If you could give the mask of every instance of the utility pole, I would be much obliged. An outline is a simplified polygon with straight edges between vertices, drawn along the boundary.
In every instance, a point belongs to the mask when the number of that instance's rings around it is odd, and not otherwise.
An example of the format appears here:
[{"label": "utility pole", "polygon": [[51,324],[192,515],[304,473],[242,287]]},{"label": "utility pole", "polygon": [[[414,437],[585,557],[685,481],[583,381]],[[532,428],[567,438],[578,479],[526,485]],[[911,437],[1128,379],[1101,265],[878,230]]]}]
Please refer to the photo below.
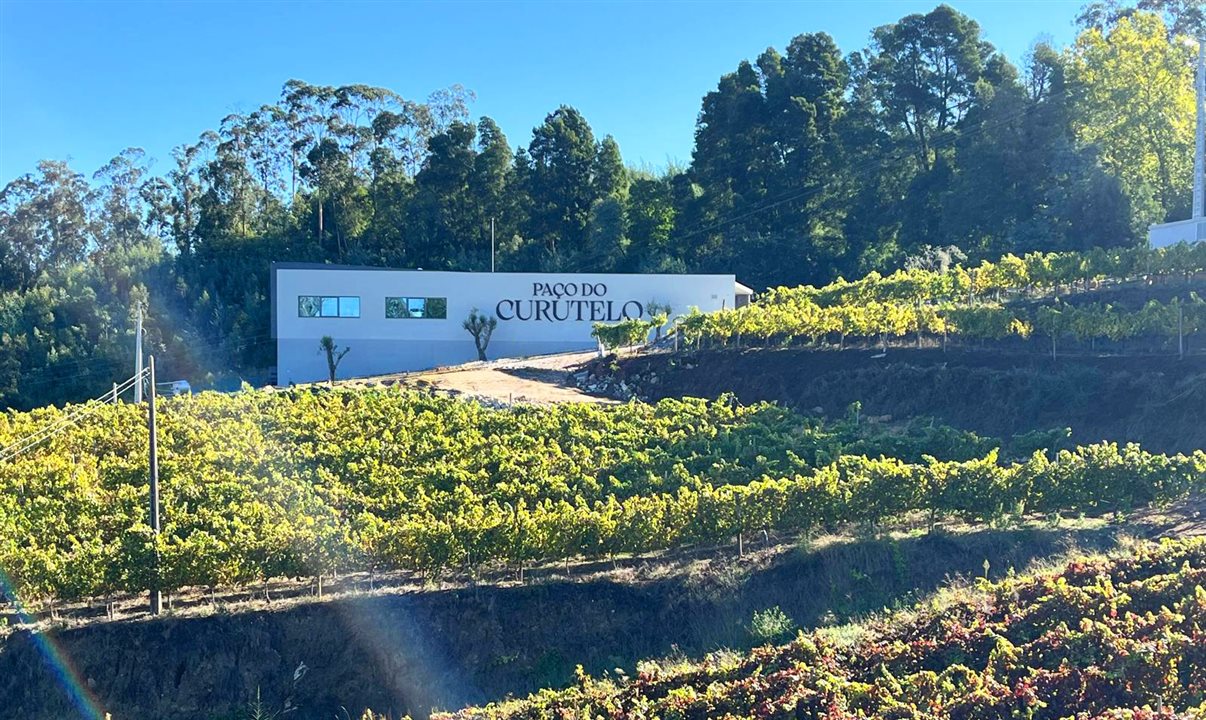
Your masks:
[{"label": "utility pole", "polygon": [[159,615],[162,610],[162,598],[159,583],[159,565],[158,542],[160,532],[159,505],[159,489],[157,443],[155,365],[153,354],[149,359],[149,400],[148,407],[149,453],[150,515],[150,525],[152,532],[152,540],[155,544],[154,563],[149,599],[149,607],[151,615]]},{"label": "utility pole", "polygon": [[492,216],[491,221],[491,273],[495,272],[495,224],[495,220]]},{"label": "utility pole", "polygon": [[143,399],[143,353],[142,349],[143,327],[143,310],[141,302],[138,307],[135,344],[135,373],[136,381],[134,385],[134,395],[135,403],[141,403]]},{"label": "utility pole", "polygon": [[1196,116],[1194,177],[1192,218],[1200,219],[1206,216],[1206,31],[1198,40],[1198,58],[1195,85],[1196,92],[1195,96]]}]

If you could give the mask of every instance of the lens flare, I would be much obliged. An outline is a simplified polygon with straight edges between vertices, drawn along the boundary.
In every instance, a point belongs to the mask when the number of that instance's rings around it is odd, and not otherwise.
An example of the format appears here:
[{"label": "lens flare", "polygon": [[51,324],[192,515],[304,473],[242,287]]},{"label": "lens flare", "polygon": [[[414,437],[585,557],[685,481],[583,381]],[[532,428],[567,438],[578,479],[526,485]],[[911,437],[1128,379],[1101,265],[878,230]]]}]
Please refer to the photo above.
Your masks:
[{"label": "lens flare", "polygon": [[[79,674],[71,664],[67,656],[54,640],[47,633],[35,630],[30,633],[31,641],[53,675],[57,683],[67,696],[71,704],[78,712],[79,716],[88,720],[104,720],[107,716],[96,697],[81,680]],[[33,625],[36,621],[25,609],[8,575],[0,568],[0,592],[11,599],[19,623]]]}]

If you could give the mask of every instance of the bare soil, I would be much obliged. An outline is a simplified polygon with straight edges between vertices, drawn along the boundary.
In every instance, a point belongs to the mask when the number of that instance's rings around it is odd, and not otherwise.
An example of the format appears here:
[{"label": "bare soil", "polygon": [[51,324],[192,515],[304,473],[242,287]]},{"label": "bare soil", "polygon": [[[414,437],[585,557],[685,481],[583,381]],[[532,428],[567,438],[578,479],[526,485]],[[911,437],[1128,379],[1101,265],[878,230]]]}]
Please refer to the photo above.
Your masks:
[{"label": "bare soil", "polygon": [[614,400],[585,393],[570,382],[570,375],[582,365],[598,356],[594,351],[568,353],[480,362],[431,370],[352,379],[336,382],[341,387],[367,388],[396,386],[431,390],[452,395],[468,396],[498,403],[549,404],[571,402],[611,404]]}]

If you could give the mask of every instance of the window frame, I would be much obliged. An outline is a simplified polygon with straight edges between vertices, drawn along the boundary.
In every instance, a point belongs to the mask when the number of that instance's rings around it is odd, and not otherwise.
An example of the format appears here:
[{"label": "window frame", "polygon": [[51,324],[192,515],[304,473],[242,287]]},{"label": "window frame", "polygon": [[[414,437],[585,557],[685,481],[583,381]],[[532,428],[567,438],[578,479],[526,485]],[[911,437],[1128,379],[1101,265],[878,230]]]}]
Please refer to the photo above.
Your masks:
[{"label": "window frame", "polygon": [[[410,320],[447,320],[447,297],[401,296],[386,296],[385,301],[385,318],[391,320],[397,319]],[[422,301],[422,315],[412,314],[411,304],[416,301]],[[442,312],[437,316],[431,314],[430,309],[433,303],[432,301],[440,301]],[[405,310],[405,314],[390,314],[393,303],[397,304]]]},{"label": "window frame", "polygon": [[[298,317],[305,319],[359,319],[361,315],[361,296],[323,295],[298,295]],[[328,314],[325,307],[329,301],[334,301],[334,314]],[[311,315],[304,312],[307,303],[311,303],[315,312]],[[354,314],[352,314],[349,300],[354,302]],[[345,305],[350,307],[345,315]]]}]

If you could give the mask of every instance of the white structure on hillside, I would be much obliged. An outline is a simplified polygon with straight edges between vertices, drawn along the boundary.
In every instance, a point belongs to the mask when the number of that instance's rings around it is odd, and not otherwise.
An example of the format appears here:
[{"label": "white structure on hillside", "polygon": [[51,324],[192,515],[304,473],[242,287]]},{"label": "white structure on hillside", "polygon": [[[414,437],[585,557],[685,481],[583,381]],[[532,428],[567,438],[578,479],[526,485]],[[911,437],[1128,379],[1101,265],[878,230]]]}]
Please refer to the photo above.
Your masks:
[{"label": "white structure on hillside", "polygon": [[1187,220],[1151,226],[1149,230],[1149,242],[1152,247],[1165,247],[1182,241],[1193,242],[1206,240],[1206,37],[1198,41],[1198,58],[1195,82],[1195,98],[1196,114],[1193,200],[1191,218]]},{"label": "white structure on hillside", "polygon": [[352,377],[425,369],[477,360],[473,338],[461,325],[473,309],[498,320],[487,350],[489,358],[525,356],[596,348],[591,332],[595,323],[612,323],[628,318],[647,318],[649,302],[670,306],[672,317],[696,307],[703,311],[737,307],[746,303],[753,291],[735,281],[734,275],[490,273],[408,270],[316,264],[277,263],[272,266],[272,334],[277,344],[277,383],[283,385],[327,379],[328,369],[318,341],[330,335],[338,346],[351,349],[339,366],[339,377]]}]

